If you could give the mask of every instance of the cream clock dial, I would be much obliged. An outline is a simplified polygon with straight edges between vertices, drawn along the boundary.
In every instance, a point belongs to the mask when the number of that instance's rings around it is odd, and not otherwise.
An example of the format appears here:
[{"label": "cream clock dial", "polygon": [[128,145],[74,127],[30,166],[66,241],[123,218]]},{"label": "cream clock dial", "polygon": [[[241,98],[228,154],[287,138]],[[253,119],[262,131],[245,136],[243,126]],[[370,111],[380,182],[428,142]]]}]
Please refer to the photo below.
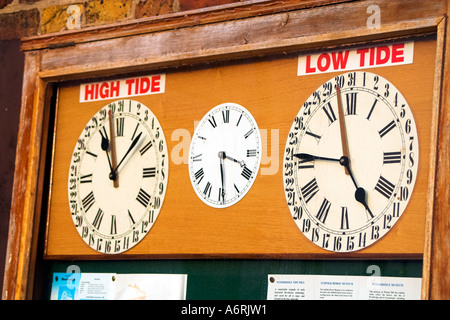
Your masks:
[{"label": "cream clock dial", "polygon": [[283,176],[286,200],[293,218],[301,232],[313,243],[329,251],[342,252],[350,252],[362,249],[374,243],[390,231],[405,210],[412,195],[417,173],[419,154],[418,136],[413,115],[406,100],[394,85],[379,75],[367,72],[350,72],[336,77],[321,85],[307,100],[295,118],[288,136],[284,155]]},{"label": "cream clock dial", "polygon": [[199,198],[208,205],[215,208],[224,208],[235,204],[243,198],[250,189],[257,175],[259,169],[261,156],[260,150],[261,146],[261,141],[259,129],[255,120],[248,110],[235,103],[225,103],[212,108],[200,121],[194,133],[189,152],[189,171],[191,184]]},{"label": "cream clock dial", "polygon": [[152,111],[139,102],[131,100],[119,100],[105,106],[92,117],[83,129],[74,149],[69,169],[68,186],[68,193],[70,209],[75,226],[82,239],[92,248],[102,253],[116,254],[126,251],[140,242],[150,231],[160,212],[167,187],[168,171],[168,160],[167,145],[161,125]]}]

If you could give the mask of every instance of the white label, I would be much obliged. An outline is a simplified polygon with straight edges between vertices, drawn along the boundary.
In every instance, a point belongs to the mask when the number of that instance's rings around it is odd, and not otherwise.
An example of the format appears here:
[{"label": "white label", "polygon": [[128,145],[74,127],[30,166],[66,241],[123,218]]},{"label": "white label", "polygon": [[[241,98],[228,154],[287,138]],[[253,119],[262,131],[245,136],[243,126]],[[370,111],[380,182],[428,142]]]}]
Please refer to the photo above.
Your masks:
[{"label": "white label", "polygon": [[419,300],[421,297],[421,278],[399,277],[361,276],[308,275],[283,275],[268,275],[267,299],[270,300]]},{"label": "white label", "polygon": [[340,50],[304,55],[299,56],[298,63],[298,76],[335,72],[354,70],[397,65],[409,64],[413,64],[414,46],[414,42],[403,42],[386,45],[382,45],[358,48],[354,48],[346,50]]},{"label": "white label", "polygon": [[51,300],[186,300],[187,278],[187,274],[127,274],[105,273],[54,273],[51,292]]},{"label": "white label", "polygon": [[165,89],[165,74],[158,74],[147,76],[135,77],[123,79],[83,84],[80,85],[80,102],[86,102],[111,99],[124,98],[135,96],[137,96],[164,93]]}]

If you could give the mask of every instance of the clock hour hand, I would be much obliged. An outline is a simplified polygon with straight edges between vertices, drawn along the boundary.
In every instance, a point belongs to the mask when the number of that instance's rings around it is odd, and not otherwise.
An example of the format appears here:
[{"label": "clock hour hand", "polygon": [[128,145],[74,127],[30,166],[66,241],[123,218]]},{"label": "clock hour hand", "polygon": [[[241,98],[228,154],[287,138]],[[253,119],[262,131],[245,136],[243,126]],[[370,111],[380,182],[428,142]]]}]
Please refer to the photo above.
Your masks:
[{"label": "clock hour hand", "polygon": [[117,171],[120,166],[123,162],[124,160],[133,149],[135,147],[139,140],[142,134],[142,132],[141,131],[132,142],[130,146],[113,172],[114,172],[115,175]]},{"label": "clock hour hand", "polygon": [[108,151],[110,143],[109,142],[106,131],[105,127],[101,128],[106,132],[103,134],[101,130],[101,129],[99,131],[101,135],[101,149],[106,152],[107,157],[110,169],[110,173],[109,177],[111,180],[115,180],[116,179],[116,175],[113,169],[109,155]]},{"label": "clock hour hand", "polygon": [[344,156],[342,156],[339,161],[341,165],[345,167],[352,180],[354,184],[356,189],[355,194],[355,199],[363,205],[368,213],[369,213],[372,218],[374,216],[373,215],[366,201],[366,192],[364,188],[358,186],[350,169],[348,157]]},{"label": "clock hour hand", "polygon": [[315,160],[319,160],[334,161],[339,162],[340,160],[340,159],[324,157],[313,155],[306,153],[297,153],[299,154],[294,154],[294,156],[301,160],[303,160],[303,162],[313,161]]},{"label": "clock hour hand", "polygon": [[245,166],[245,162],[242,160],[243,161],[239,161],[229,156],[224,152],[221,153],[224,155],[222,155],[224,159],[227,159],[239,164],[240,164],[241,167],[244,167]]}]

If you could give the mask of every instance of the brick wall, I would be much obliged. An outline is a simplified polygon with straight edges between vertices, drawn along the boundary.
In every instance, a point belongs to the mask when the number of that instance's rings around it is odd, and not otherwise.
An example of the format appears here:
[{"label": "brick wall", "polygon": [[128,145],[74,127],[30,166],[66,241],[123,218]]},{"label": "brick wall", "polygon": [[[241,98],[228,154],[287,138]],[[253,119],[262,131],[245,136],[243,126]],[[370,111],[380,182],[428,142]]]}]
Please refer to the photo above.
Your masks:
[{"label": "brick wall", "polygon": [[247,0],[88,0],[0,0],[0,41],[6,40],[17,39],[24,37],[60,32],[71,29],[75,29],[108,24],[118,22],[196,9],[238,2],[243,2]]}]

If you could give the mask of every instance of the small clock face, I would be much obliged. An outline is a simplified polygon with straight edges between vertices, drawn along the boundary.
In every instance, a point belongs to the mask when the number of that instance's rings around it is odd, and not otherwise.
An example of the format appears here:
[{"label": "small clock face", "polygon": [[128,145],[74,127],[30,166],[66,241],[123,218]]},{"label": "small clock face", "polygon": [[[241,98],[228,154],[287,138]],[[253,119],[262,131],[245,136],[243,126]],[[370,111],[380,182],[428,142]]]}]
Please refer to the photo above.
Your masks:
[{"label": "small clock face", "polygon": [[283,176],[286,200],[293,218],[301,232],[313,243],[327,250],[338,252],[349,252],[362,249],[372,244],[390,231],[404,211],[412,195],[417,173],[419,150],[417,132],[413,115],[405,99],[392,83],[380,76],[369,72],[351,72],[336,77],[321,85],[307,100],[295,118],[288,136],[284,155]]},{"label": "small clock face", "polygon": [[107,105],[101,109],[91,118],[82,131],[74,149],[69,169],[68,192],[70,209],[75,227],[84,241],[92,248],[102,253],[115,254],[123,252],[131,248],[141,241],[150,230],[159,214],[166,191],[168,175],[168,158],[167,147],[162,128],[152,111],[139,102],[131,100],[120,100]]},{"label": "small clock face", "polygon": [[199,198],[208,205],[215,208],[223,208],[228,207],[236,203],[244,197],[250,189],[257,175],[259,169],[261,156],[260,152],[261,144],[260,132],[256,122],[252,115],[243,107],[234,103],[225,103],[215,107],[208,112],[199,123],[194,133],[189,152],[189,172],[192,185]]}]

